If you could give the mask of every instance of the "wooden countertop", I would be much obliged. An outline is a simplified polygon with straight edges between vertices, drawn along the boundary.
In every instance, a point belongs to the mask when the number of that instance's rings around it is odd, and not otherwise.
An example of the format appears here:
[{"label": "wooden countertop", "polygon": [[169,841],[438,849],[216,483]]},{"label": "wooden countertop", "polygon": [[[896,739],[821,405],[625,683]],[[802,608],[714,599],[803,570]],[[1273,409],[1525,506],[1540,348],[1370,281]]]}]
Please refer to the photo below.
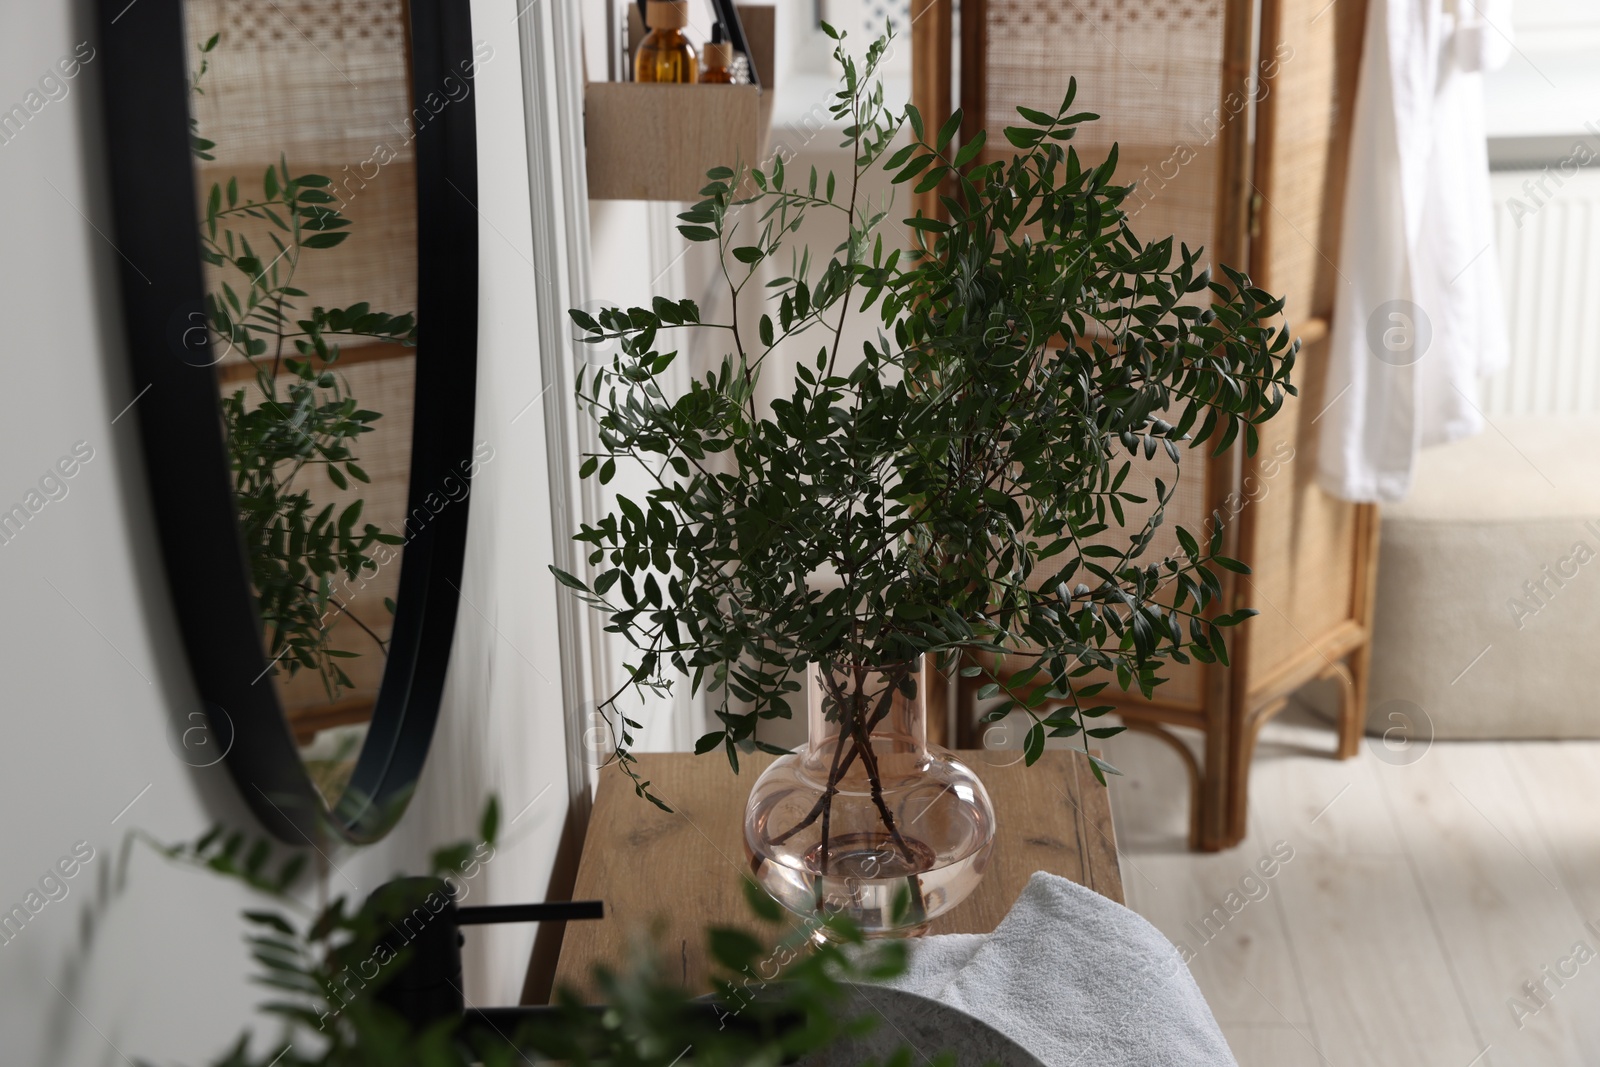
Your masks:
[{"label": "wooden countertop", "polygon": [[[670,815],[634,794],[631,782],[614,766],[602,772],[574,889],[574,899],[600,899],[606,906],[605,920],[568,923],[556,971],[556,982],[589,993],[589,973],[597,962],[619,967],[640,937],[648,937],[670,962],[676,961],[686,986],[709,989],[705,928],[710,925],[754,927],[740,884],[748,869],[742,841],[742,818],[749,789],[773,756],[744,757],[737,776],[719,755],[639,754],[637,769],[655,794],[675,809]],[[1003,918],[1033,872],[1043,870],[1067,877],[1121,903],[1123,897],[1107,791],[1096,782],[1081,752],[1049,749],[1032,768],[1023,765],[1020,751],[961,752],[989,790],[996,814],[997,838],[989,869],[975,893],[933,924],[932,933],[990,932]]]}]

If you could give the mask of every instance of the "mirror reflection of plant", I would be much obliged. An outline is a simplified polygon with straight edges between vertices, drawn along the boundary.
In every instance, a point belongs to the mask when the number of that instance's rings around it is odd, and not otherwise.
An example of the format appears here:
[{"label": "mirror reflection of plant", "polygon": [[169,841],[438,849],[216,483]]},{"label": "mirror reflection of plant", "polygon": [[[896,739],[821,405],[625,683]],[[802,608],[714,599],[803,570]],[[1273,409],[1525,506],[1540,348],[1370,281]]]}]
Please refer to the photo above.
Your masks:
[{"label": "mirror reflection of plant", "polygon": [[[1078,738],[1098,779],[1116,771],[1089,748],[1122,728],[1094,723],[1114,707],[1095,701],[1109,682],[1153,696],[1161,660],[1228,664],[1222,630],[1255,613],[1222,604],[1218,570],[1249,571],[1221,553],[1222,525],[1210,537],[1176,529],[1177,551],[1147,559],[1178,479],[1153,478],[1153,495],[1133,491],[1133,459],[1164,453],[1175,467],[1198,445],[1257,447],[1257,424],[1277,414],[1291,383],[1298,343],[1274,324],[1284,304],[1225,266],[1226,284],[1211,280],[1196,249],[1137,238],[1122,207],[1131,187],[1114,184],[1116,148],[1099,164],[1083,162],[1069,142],[1093,114],[1074,112],[1075,81],[1056,111],[1019,109],[1023,123],[1003,130],[1013,153],[982,163],[983,132],[954,148],[962,114],[929,131],[914,107],[891,112],[876,76],[889,40],[877,39],[860,62],[838,47],[843,86],[831,107],[853,164],[841,175],[788,175],[780,156],[767,169],[717,168],[679,228],[686,239],[715,246],[733,307],[728,322],[703,322],[695,302],[656,297],[651,306],[570,313],[587,341],[620,350],[579,377],[578,398],[597,423],[599,446],[578,472],[607,484],[623,463],[645,472],[652,486],[575,535],[590,551],[591,582],[557,571],[636,651],[624,687],[659,685],[673,671],[712,693],[718,728],[700,739],[696,751],[723,750],[736,770],[764,718],[787,717],[807,662],[866,677],[927,653],[985,682],[977,697],[1002,699],[989,716],[1026,715],[1025,761],[1036,762],[1048,737]],[[842,724],[824,807],[857,754],[876,785],[867,738],[875,715],[861,695],[831,692],[825,706]],[[940,189],[949,220],[906,218],[914,249],[885,227],[892,205],[860,194],[871,170],[921,193]],[[710,339],[728,353],[711,373],[674,395],[663,376],[689,338]],[[818,335],[766,411],[758,409],[756,381],[769,354],[813,330]],[[837,221],[839,239],[825,263],[786,245],[813,212]],[[616,758],[647,798],[630,752],[637,723],[617,715]],[[852,310],[875,330],[860,352],[840,352]],[[741,329],[740,302],[770,306],[754,333]]]},{"label": "mirror reflection of plant", "polygon": [[[831,915],[768,940],[741,929],[712,927],[706,943],[716,967],[712,1011],[672,979],[652,948],[642,946],[621,969],[597,968],[593,980],[605,1010],[594,1011],[571,989],[558,990],[556,1017],[528,1023],[515,1033],[462,1035],[450,1021],[417,1027],[377,1001],[383,987],[403,966],[409,949],[389,950],[392,917],[414,911],[417,882],[397,881],[358,904],[341,895],[313,909],[290,893],[307,865],[307,852],[216,828],[190,844],[155,847],[169,858],[242,882],[275,904],[244,911],[251,953],[260,969],[254,980],[273,992],[260,1011],[284,1024],[283,1034],[256,1047],[248,1031],[213,1064],[221,1067],[502,1067],[545,1060],[616,1067],[669,1067],[680,1060],[709,1067],[788,1063],[872,1028],[873,1019],[851,1019],[841,1010],[852,985],[895,977],[905,971],[905,945],[891,942],[866,943],[850,921]],[[434,877],[469,880],[492,856],[499,823],[498,804],[491,799],[480,822],[478,839],[436,850],[429,866]],[[744,883],[751,914],[769,930],[782,928],[783,913],[754,883]],[[910,1067],[912,1050],[904,1046],[889,1062],[890,1067]],[[939,1054],[930,1063],[952,1067],[953,1057]]]},{"label": "mirror reflection of plant", "polygon": [[346,725],[319,732],[308,746],[301,746],[301,761],[312,784],[332,811],[349,792],[349,804],[356,809],[371,806],[364,803],[368,798],[353,794],[349,786],[364,739],[364,731],[358,726]]},{"label": "mirror reflection of plant", "polygon": [[[292,284],[305,252],[336,247],[350,237],[350,221],[335,207],[328,176],[292,173],[283,155],[264,171],[261,198],[241,197],[237,177],[210,185],[201,235],[202,257],[210,266],[232,270],[206,298],[206,314],[220,360],[236,352],[252,366],[254,391],[243,386],[222,399],[222,412],[240,521],[269,658],[293,675],[303,668],[317,671],[330,701],[353,684],[338,662],[361,653],[334,646],[329,620],[344,614],[384,652],[388,643],[336,593],[338,577],[351,581],[376,572],[379,563],[368,553],[375,544],[400,545],[405,538],[360,521],[365,500],[320,504],[305,481],[318,468],[337,489],[371,481],[351,447],[382,415],[360,406],[344,379],[332,369],[340,357],[340,342],[354,339],[415,346],[415,315],[374,312],[366,301],[345,308],[299,307],[309,294]],[[266,224],[272,254],[267,260],[237,228],[247,218]],[[194,153],[206,160],[213,145],[194,129]],[[191,90],[201,95],[208,59],[191,78]],[[218,34],[198,47],[203,56],[217,47]]]},{"label": "mirror reflection of plant", "polygon": [[[202,57],[200,66],[190,77],[189,91],[194,95],[204,95],[202,81],[209,68],[209,60],[206,55],[214,50],[220,39],[220,33],[215,33],[198,47]],[[191,115],[189,119],[191,151],[197,158],[208,161],[213,161],[214,157],[209,150],[215,147],[215,143],[200,136],[198,118]]]}]

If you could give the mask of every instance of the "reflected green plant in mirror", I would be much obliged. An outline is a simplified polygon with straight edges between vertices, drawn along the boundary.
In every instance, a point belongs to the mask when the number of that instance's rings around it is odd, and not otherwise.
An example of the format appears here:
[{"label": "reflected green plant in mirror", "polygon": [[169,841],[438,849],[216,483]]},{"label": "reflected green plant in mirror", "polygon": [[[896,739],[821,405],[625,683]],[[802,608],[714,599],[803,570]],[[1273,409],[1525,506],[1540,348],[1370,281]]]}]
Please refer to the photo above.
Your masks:
[{"label": "reflected green plant in mirror", "polygon": [[[351,236],[351,221],[337,209],[326,175],[292,173],[281,153],[278,163],[265,168],[259,197],[241,195],[238,177],[210,184],[200,237],[202,258],[223,273],[206,297],[206,316],[219,362],[236,353],[251,365],[253,387],[240,387],[222,398],[222,413],[241,528],[269,659],[292,675],[305,668],[318,672],[330,702],[352,683],[338,662],[361,654],[335,645],[329,623],[343,614],[386,653],[387,640],[353,612],[337,591],[340,577],[348,583],[379,569],[370,552],[375,544],[401,545],[406,539],[361,521],[364,499],[322,503],[311,483],[317,472],[339,491],[370,480],[354,450],[359,437],[372,431],[381,413],[362,407],[336,370],[341,343],[356,339],[415,346],[416,316],[373,311],[368,303],[300,310],[310,295],[293,283],[304,254],[337,247]],[[189,85],[199,95],[219,34],[197,46],[203,58]],[[257,249],[240,229],[245,218],[266,224],[270,249]],[[192,125],[192,151],[207,161],[216,145]]]}]

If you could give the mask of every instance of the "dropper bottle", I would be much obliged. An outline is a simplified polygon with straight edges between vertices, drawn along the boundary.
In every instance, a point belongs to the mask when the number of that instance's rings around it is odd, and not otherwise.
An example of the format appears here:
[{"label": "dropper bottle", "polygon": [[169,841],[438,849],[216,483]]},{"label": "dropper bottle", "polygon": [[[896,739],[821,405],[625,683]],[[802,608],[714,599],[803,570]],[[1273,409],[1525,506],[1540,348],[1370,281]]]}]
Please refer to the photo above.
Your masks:
[{"label": "dropper bottle", "polygon": [[703,49],[703,68],[699,79],[701,83],[720,84],[732,84],[736,81],[733,69],[733,47],[726,39],[723,24],[719,21],[714,25],[712,39]]},{"label": "dropper bottle", "polygon": [[646,18],[650,32],[639,45],[635,58],[635,81],[642,82],[691,84],[698,80],[699,61],[695,49],[681,29],[688,24],[687,0],[648,0]]}]

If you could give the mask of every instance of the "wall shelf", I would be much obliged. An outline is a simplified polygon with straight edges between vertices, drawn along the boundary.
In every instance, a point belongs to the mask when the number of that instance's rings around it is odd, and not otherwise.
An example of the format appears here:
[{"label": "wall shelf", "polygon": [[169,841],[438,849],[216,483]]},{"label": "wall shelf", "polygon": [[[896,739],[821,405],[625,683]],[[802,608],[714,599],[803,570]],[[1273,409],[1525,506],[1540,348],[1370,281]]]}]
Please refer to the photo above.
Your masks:
[{"label": "wall shelf", "polygon": [[[625,82],[590,82],[585,89],[585,132],[589,197],[599,200],[699,201],[708,170],[718,166],[757,165],[765,161],[772,121],[775,79],[774,47],[775,17],[772,5],[740,5],[739,12],[753,60],[765,83],[764,87],[717,85],[672,85]],[[631,20],[638,40],[637,15]]]}]

